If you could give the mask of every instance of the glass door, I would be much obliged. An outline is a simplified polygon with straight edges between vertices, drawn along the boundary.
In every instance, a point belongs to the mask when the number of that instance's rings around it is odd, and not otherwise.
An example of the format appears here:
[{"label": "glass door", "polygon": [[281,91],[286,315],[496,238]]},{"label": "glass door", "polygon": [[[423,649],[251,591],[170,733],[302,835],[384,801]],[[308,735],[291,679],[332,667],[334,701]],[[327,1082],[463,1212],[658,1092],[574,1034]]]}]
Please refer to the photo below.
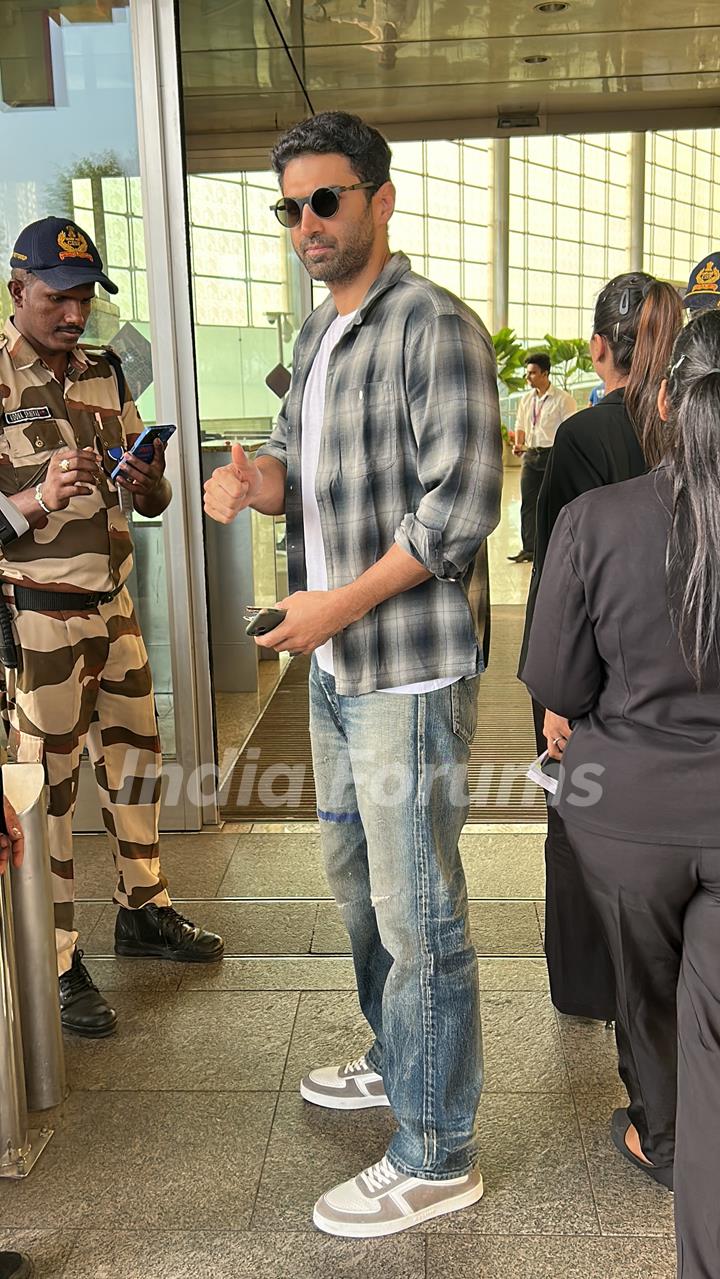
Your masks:
[{"label": "glass door", "polygon": [[[100,287],[83,341],[112,345],[122,359],[126,380],[146,424],[156,422],[156,388],[146,255],[131,16],[125,0],[76,0],[52,9],[30,2],[9,7],[0,48],[0,262],[7,265],[17,233],[25,224],[49,214],[75,220],[95,240],[110,278],[119,286],[118,295],[108,295]],[[151,661],[166,772],[163,826],[178,829],[199,825],[202,804],[188,797],[188,779],[197,761],[197,740],[189,733],[179,741],[176,712],[177,664],[168,592],[167,521],[178,517],[172,509],[159,519],[132,518],[136,562],[129,584]],[[76,819],[76,829],[101,829],[100,814],[90,766],[85,760]],[[10,314],[10,297],[5,289],[0,304],[0,323]],[[183,491],[175,486],[174,504],[183,503]],[[173,565],[176,578],[183,566]]]}]

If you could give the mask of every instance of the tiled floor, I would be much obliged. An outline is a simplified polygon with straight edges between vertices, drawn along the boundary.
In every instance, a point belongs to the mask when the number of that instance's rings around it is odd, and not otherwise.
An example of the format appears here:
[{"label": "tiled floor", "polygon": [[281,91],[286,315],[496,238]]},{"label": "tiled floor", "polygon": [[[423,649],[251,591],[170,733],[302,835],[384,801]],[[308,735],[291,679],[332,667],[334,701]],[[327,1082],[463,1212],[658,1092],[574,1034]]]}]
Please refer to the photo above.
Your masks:
[{"label": "tiled floor", "polygon": [[111,995],[120,1016],[118,1035],[103,1042],[66,1039],[70,1096],[55,1118],[55,1136],[27,1182],[0,1182],[0,1247],[14,1240],[34,1253],[40,1279],[435,1279],[641,1279],[671,1279],[675,1272],[671,1198],[620,1161],[608,1140],[608,1116],[624,1095],[615,1073],[613,1038],[602,1026],[559,1017],[550,1004],[542,950],[542,836],[537,828],[471,830],[462,839],[483,995],[486,1085],[478,1119],[486,1193],[480,1205],[387,1242],[340,1242],[315,1233],[309,1216],[318,1193],[382,1155],[393,1123],[388,1110],[344,1114],[311,1108],[297,1094],[298,1077],[312,1066],[357,1055],[366,1042],[343,931],[324,882],[316,827],[299,829],[241,829],[164,839],[164,860],[183,913],[225,930],[229,955],[221,966],[201,967],[113,959],[110,851],[99,836],[78,839],[82,938],[96,982]]},{"label": "tiled floor", "polygon": [[[465,1279],[671,1279],[675,1272],[671,1198],[619,1160],[608,1139],[608,1117],[625,1096],[616,1076],[613,1038],[602,1026],[557,1016],[549,999],[541,941],[544,924],[542,836],[536,825],[468,827],[462,842],[482,991],[486,1084],[478,1119],[486,1193],[477,1207],[389,1240],[346,1242],[325,1237],[311,1227],[312,1203],[324,1189],[381,1157],[393,1123],[387,1110],[345,1114],[308,1107],[297,1094],[298,1077],[314,1065],[355,1057],[367,1043],[345,934],[324,880],[316,824],[227,825],[222,832],[163,838],[163,863],[180,910],[226,936],[225,962],[207,967],[114,959],[110,855],[104,836],[77,839],[81,938],[94,978],[116,1005],[120,1019],[117,1036],[97,1043],[66,1038],[69,1098],[54,1117],[55,1135],[27,1182],[0,1182],[0,1247],[24,1247],[34,1256],[38,1279]],[[509,564],[505,556],[519,546],[519,471],[506,473],[502,523],[490,541],[494,601],[521,605],[527,593],[530,567]],[[249,697],[246,720],[230,697],[220,708],[223,745],[240,745],[261,703]],[[277,673],[263,671],[265,692]]]}]

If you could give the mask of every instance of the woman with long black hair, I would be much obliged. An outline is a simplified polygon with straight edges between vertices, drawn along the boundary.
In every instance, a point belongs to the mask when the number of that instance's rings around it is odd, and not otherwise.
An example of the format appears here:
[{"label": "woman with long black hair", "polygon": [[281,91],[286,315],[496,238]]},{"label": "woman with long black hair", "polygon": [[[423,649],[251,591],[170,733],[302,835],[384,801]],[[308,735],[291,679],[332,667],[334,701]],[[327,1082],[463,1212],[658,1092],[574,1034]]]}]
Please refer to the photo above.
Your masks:
[{"label": "woman with long black hair", "polygon": [[[676,289],[644,273],[626,273],[611,280],[600,293],[595,308],[590,351],[594,366],[607,391],[601,402],[568,418],[558,430],[538,500],[536,549],[520,666],[521,679],[535,602],[552,531],[562,507],[586,491],[640,476],[662,456],[656,395],[684,317]],[[545,948],[553,1003],[561,1013],[610,1021],[615,1018],[615,987],[613,970],[597,914],[584,887],[561,815],[551,802],[548,809],[548,831],[545,848],[546,876]],[[570,725],[551,703],[532,701],[538,747],[559,759],[570,737]]]},{"label": "woman with long black hair", "polygon": [[534,696],[576,723],[564,755],[564,779],[559,807],[586,886],[601,918],[617,980],[617,1028],[620,1070],[631,1104],[613,1115],[612,1136],[617,1148],[631,1163],[667,1186],[675,1185],[679,1272],[682,1279],[717,1279],[720,1254],[720,579],[720,311],[710,311],[693,320],[678,338],[659,400],[667,450],[662,464],[646,476],[578,498],[560,514],[549,546],[523,675]]}]

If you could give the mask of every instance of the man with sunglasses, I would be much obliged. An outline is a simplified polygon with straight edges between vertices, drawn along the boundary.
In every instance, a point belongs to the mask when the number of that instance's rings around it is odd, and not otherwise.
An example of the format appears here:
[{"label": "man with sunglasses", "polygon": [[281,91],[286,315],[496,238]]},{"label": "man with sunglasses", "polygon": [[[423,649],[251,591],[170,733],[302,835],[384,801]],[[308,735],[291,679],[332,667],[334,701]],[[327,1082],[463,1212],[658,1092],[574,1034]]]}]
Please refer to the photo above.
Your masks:
[{"label": "man with sunglasses", "polygon": [[467,762],[475,729],[478,674],[483,670],[486,596],[485,540],[499,520],[502,472],[500,423],[493,344],[477,316],[449,293],[412,272],[408,258],[388,248],[388,226],[394,203],[389,147],[379,133],[355,117],[335,111],[302,122],[279,139],[272,157],[283,195],[274,207],[311,279],[326,282],[331,295],[306,321],[295,347],[292,384],[274,431],[254,463],[235,444],[232,464],[217,470],[206,485],[206,511],[225,524],[247,505],[267,514],[286,512],[291,589],[282,623],[257,643],[265,647],[313,655],[310,678],[311,732],[319,821],[328,877],[351,940],[360,1003],[375,1039],[367,1052],[346,1065],[317,1068],[301,1081],[301,1095],[314,1105],[349,1110],[391,1105],[398,1126],[380,1162],[321,1196],[315,1207],[314,1224],[329,1233],[353,1237],[384,1236],[474,1203],[483,1195],[474,1130],[482,1072],[477,960],[468,934],[467,892],[457,844],[467,813]]}]

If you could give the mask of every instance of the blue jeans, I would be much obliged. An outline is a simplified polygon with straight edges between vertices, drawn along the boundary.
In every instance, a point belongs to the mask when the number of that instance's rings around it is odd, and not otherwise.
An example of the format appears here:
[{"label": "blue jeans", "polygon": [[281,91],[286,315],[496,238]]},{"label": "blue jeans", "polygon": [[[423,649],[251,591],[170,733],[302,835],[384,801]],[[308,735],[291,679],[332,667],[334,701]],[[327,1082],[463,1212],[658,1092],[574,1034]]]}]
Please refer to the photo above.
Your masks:
[{"label": "blue jeans", "polygon": [[467,763],[476,725],[477,676],[427,694],[337,696],[333,677],[320,670],[313,658],[310,679],[310,724],[320,829],[328,879],[350,937],[361,1008],[376,1038],[366,1058],[382,1078],[398,1125],[387,1154],[399,1172],[439,1180],[461,1175],[474,1165],[477,1156],[474,1123],[482,1085],[482,1057],[477,959],[470,941],[466,884],[457,843],[468,811]]}]

